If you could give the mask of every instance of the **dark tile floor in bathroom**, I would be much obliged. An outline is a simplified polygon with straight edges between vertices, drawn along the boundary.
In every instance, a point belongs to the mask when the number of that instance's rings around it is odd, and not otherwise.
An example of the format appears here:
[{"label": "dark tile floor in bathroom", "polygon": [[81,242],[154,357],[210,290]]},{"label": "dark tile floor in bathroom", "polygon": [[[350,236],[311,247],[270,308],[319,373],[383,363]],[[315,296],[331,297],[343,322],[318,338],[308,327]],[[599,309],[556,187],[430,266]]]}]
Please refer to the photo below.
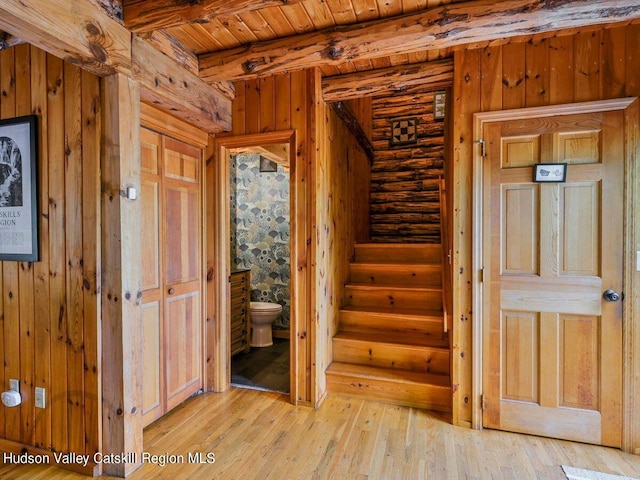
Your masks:
[{"label": "dark tile floor in bathroom", "polygon": [[239,353],[232,357],[231,362],[232,377],[231,382],[233,386],[245,387],[262,389],[284,393],[289,393],[289,340],[274,338],[274,345],[270,347],[252,347],[249,353]]}]

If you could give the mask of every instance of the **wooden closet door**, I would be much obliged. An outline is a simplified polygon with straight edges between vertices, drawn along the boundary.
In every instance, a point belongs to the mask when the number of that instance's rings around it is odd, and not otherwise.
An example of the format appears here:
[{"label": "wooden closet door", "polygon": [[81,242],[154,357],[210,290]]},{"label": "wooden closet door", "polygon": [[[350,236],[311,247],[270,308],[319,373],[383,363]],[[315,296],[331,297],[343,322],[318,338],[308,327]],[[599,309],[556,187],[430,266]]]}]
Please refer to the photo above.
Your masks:
[{"label": "wooden closet door", "polygon": [[143,422],[146,426],[179,404],[202,388],[202,358],[201,231],[200,182],[201,150],[197,148],[143,128],[141,134],[142,185],[140,198],[142,202],[143,278],[142,308],[143,312]]},{"label": "wooden closet door", "polygon": [[[485,269],[483,303],[484,320],[483,377],[484,404],[483,425],[487,427],[617,447],[622,444],[622,302],[605,301],[602,293],[610,289],[622,293],[623,224],[624,120],[622,111],[488,123],[484,130],[487,152],[483,174],[483,260]],[[533,183],[533,166],[537,163],[568,163],[566,183]]]},{"label": "wooden closet door", "polygon": [[142,204],[142,284],[143,358],[143,422],[145,426],[157,419],[165,412],[164,379],[164,355],[161,347],[163,310],[162,291],[162,264],[160,227],[161,197],[161,180],[160,167],[161,135],[142,127],[141,132],[141,185],[140,200]]},{"label": "wooden closet door", "polygon": [[166,378],[167,406],[169,410],[202,388],[201,290],[200,275],[201,270],[200,183],[201,150],[197,148],[164,136],[163,143],[163,152],[165,211],[165,269],[164,344],[166,355]]}]

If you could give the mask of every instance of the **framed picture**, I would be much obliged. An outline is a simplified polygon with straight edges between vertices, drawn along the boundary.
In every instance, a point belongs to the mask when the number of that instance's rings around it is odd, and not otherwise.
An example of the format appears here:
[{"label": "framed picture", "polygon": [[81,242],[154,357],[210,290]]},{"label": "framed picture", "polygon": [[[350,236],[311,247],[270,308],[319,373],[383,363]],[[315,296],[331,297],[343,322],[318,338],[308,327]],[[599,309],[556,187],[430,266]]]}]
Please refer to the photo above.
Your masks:
[{"label": "framed picture", "polygon": [[538,164],[534,165],[534,182],[566,182],[567,167],[567,163],[548,163],[546,164]]},{"label": "framed picture", "polygon": [[262,156],[260,156],[260,171],[261,173],[266,172],[276,172],[277,170],[277,163],[270,160]]},{"label": "framed picture", "polygon": [[0,120],[0,261],[14,261],[33,262],[39,260],[38,204],[37,173],[37,116],[31,115],[10,119]]},{"label": "framed picture", "polygon": [[434,93],[433,110],[433,115],[435,120],[444,120],[446,112],[446,91],[439,91]]},{"label": "framed picture", "polygon": [[391,124],[391,134],[390,147],[416,144],[418,141],[417,128],[418,118],[395,118],[390,120]]}]

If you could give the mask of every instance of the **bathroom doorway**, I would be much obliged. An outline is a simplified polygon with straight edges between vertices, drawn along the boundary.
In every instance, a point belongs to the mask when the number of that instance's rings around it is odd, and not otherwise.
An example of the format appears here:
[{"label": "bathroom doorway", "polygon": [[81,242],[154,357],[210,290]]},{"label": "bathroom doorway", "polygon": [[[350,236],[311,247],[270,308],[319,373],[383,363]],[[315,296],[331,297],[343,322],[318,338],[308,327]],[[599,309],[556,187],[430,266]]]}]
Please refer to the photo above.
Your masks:
[{"label": "bathroom doorway", "polygon": [[[233,309],[232,294],[237,296],[239,287],[235,284],[230,283],[232,270],[231,257],[231,156],[251,151],[267,158],[275,153],[278,157],[276,171],[289,167],[290,187],[289,203],[290,211],[290,269],[288,356],[282,353],[289,364],[289,385],[288,392],[292,403],[304,402],[307,395],[310,360],[309,319],[307,296],[310,284],[310,270],[308,266],[308,239],[311,229],[311,221],[307,182],[307,166],[305,162],[296,162],[297,155],[295,130],[236,136],[220,136],[215,138],[215,155],[207,163],[206,204],[208,232],[206,240],[207,270],[207,338],[213,348],[207,362],[207,390],[212,391],[224,391],[231,387],[232,365],[236,360],[232,354],[232,321],[231,314]],[[274,344],[280,344],[281,337],[282,320],[275,327]],[[262,349],[257,350],[266,355],[267,350]],[[260,295],[257,291],[254,298],[259,299]],[[252,301],[249,295],[245,302]]]},{"label": "bathroom doorway", "polygon": [[290,200],[290,179],[289,144],[279,144],[229,148],[229,186],[230,280],[231,288],[230,311],[231,353],[231,386],[235,387],[271,391],[288,394],[290,390],[290,313],[291,309]]}]

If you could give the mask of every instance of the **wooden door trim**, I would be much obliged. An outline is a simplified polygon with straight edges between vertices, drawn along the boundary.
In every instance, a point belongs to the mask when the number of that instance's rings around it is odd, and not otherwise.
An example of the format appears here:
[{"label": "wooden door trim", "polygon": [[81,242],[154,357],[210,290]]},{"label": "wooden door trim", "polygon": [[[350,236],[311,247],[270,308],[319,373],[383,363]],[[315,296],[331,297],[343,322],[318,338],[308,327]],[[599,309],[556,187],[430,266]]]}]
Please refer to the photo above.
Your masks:
[{"label": "wooden door trim", "polygon": [[[230,308],[228,296],[228,280],[230,273],[229,231],[230,227],[229,209],[230,173],[229,149],[236,148],[285,143],[289,145],[289,159],[291,171],[291,234],[290,238],[291,266],[291,295],[294,300],[299,291],[303,296],[308,282],[302,270],[295,268],[301,258],[306,258],[305,211],[300,211],[295,196],[304,191],[297,187],[298,182],[296,172],[296,138],[295,129],[257,134],[215,137],[215,161],[207,164],[206,180],[211,183],[206,189],[206,217],[211,218],[216,226],[213,242],[207,241],[207,262],[211,269],[212,281],[207,277],[207,290],[207,300],[216,299],[215,303],[207,302],[207,319],[215,318],[219,320],[209,329],[207,343],[214,346],[211,351],[213,358],[208,364],[207,390],[221,392],[230,388],[231,375],[230,370],[230,326],[226,320],[230,314]],[[297,341],[306,313],[299,308],[302,303],[292,300],[290,333],[290,399],[293,404],[298,404],[298,375],[304,374],[309,366],[297,364]],[[307,334],[301,338],[309,338]]]},{"label": "wooden door trim", "polygon": [[[640,325],[634,325],[634,311],[640,311],[640,298],[637,287],[640,283],[640,273],[630,266],[636,265],[636,251],[640,242],[640,215],[633,207],[640,199],[640,170],[636,166],[636,159],[640,159],[640,147],[638,139],[639,103],[636,97],[569,104],[487,112],[474,114],[474,145],[472,171],[472,214],[473,218],[472,241],[472,306],[474,314],[472,325],[472,428],[482,429],[483,357],[483,284],[481,280],[483,263],[482,251],[483,174],[482,137],[484,127],[487,123],[564,115],[593,113],[620,110],[624,110],[626,149],[624,181],[625,192],[623,217],[625,226],[623,237],[625,268],[623,282],[626,300],[623,306],[623,424],[622,447],[624,451],[640,454],[640,434],[634,426],[640,421],[640,389],[634,383],[635,374],[640,372],[640,354],[633,354],[640,351]],[[459,309],[454,304],[454,316]]]},{"label": "wooden door trim", "polygon": [[203,149],[207,147],[209,137],[208,133],[178,118],[174,117],[151,105],[140,102],[142,126],[151,130],[184,142],[193,146]]}]

